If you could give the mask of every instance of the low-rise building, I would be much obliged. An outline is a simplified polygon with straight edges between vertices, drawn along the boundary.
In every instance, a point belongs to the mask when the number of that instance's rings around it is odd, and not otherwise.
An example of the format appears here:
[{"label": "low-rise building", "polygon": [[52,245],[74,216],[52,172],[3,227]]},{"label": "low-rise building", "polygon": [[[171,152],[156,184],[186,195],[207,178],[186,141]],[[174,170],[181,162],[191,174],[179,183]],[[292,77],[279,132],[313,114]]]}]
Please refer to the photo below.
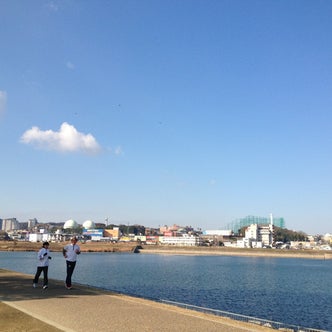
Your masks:
[{"label": "low-rise building", "polygon": [[149,235],[151,236],[146,236],[146,244],[157,245],[159,242],[159,236],[153,236]]},{"label": "low-rise building", "polygon": [[198,236],[188,235],[184,235],[182,236],[163,236],[159,237],[159,240],[160,244],[168,245],[185,246],[197,246],[201,245],[202,241],[200,237]]},{"label": "low-rise building", "polygon": [[51,237],[49,233],[30,233],[28,237],[28,240],[31,242],[40,242],[49,241]]},{"label": "low-rise building", "polygon": [[203,236],[204,235],[221,236],[228,237],[232,236],[232,230],[206,230],[203,232]]},{"label": "low-rise building", "polygon": [[109,237],[115,240],[118,240],[119,239],[121,234],[120,235],[120,231],[119,227],[115,227],[112,229],[104,229],[104,235],[105,237]]},{"label": "low-rise building", "polygon": [[272,246],[272,245],[274,241],[274,228],[272,223],[264,225],[253,224],[248,227],[245,231],[245,239],[247,239],[247,242],[246,242],[249,247],[257,247]]}]

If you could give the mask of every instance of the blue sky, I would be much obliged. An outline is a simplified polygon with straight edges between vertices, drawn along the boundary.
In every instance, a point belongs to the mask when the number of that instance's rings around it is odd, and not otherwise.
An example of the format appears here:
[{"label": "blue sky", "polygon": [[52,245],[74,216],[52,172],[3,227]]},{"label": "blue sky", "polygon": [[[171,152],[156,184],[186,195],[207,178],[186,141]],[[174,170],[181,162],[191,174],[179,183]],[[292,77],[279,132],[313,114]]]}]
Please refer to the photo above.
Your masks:
[{"label": "blue sky", "polygon": [[1,50],[0,73],[0,140],[1,162],[0,218],[15,217],[22,222],[35,217],[41,222],[60,222],[68,220],[103,222],[107,216],[112,223],[136,223],[154,227],[173,224],[188,225],[205,229],[220,229],[236,219],[251,215],[284,217],[288,229],[301,230],[311,234],[331,232],[332,164],[332,2],[316,0],[280,1],[264,0],[192,0],[174,1],[148,0],[90,1],[6,0],[0,2],[0,30]]}]

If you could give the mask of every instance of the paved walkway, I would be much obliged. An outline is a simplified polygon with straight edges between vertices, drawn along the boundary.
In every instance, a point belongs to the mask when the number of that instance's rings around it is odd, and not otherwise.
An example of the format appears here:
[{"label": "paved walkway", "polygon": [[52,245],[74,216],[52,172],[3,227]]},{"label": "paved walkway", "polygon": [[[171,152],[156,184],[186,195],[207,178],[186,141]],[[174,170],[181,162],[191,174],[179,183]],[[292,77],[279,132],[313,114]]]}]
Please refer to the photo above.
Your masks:
[{"label": "paved walkway", "polygon": [[62,282],[50,280],[48,289],[44,291],[41,287],[34,289],[32,285],[32,276],[11,271],[0,269],[0,301],[61,330],[69,332],[116,331],[137,332],[135,331],[189,332],[202,331],[206,332],[223,331],[229,332],[252,331],[270,331],[272,330],[251,324],[234,321],[229,319],[201,313],[151,301],[79,285],[74,285],[73,289],[67,290]]}]

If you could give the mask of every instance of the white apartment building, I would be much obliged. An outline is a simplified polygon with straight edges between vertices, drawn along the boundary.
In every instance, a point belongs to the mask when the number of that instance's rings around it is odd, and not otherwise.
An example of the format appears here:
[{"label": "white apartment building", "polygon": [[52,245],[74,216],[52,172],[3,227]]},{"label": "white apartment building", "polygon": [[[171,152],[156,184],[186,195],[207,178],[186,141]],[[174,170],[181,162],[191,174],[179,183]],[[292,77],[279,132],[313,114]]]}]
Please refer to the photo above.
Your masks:
[{"label": "white apartment building", "polygon": [[35,218],[31,219],[29,219],[28,222],[28,229],[30,229],[37,225],[38,223],[37,219]]},{"label": "white apartment building", "polygon": [[183,235],[183,236],[176,237],[174,236],[163,236],[159,237],[159,240],[160,244],[168,245],[185,246],[198,246],[201,244],[201,240],[200,237],[196,236]]},{"label": "white apartment building", "polygon": [[[28,239],[31,242],[42,242],[43,240],[43,235],[45,234],[39,233],[30,233]],[[47,238],[45,241],[48,240]]]},{"label": "white apartment building", "polygon": [[232,235],[232,230],[207,230],[203,232],[203,235],[222,236],[229,237]]},{"label": "white apartment building", "polygon": [[16,218],[10,218],[6,219],[3,219],[2,222],[2,230],[6,232],[16,230],[20,229],[19,228],[19,223]]},{"label": "white apartment building", "polygon": [[263,225],[253,224],[248,227],[247,228],[245,232],[245,237],[249,242],[249,246],[261,247],[262,246],[270,246],[273,244],[274,240],[273,234],[274,228],[272,223],[269,224],[265,225]]}]

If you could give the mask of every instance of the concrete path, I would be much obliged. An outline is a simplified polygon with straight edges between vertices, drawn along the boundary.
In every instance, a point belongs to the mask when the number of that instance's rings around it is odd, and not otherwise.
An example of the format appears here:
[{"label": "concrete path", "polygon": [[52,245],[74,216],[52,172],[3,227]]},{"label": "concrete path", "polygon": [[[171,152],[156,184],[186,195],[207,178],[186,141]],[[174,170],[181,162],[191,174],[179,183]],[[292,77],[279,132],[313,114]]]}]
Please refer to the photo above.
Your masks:
[{"label": "concrete path", "polygon": [[11,271],[0,269],[0,301],[61,330],[69,332],[76,331],[82,332],[115,331],[137,332],[135,331],[190,332],[202,331],[206,332],[223,331],[229,332],[250,331],[271,331],[273,330],[252,324],[239,322],[224,318],[185,309],[181,309],[173,306],[101,290],[80,285],[74,285],[73,289],[67,290],[62,282],[50,280],[48,289],[44,291],[41,287],[34,289],[32,285],[32,276]]}]

